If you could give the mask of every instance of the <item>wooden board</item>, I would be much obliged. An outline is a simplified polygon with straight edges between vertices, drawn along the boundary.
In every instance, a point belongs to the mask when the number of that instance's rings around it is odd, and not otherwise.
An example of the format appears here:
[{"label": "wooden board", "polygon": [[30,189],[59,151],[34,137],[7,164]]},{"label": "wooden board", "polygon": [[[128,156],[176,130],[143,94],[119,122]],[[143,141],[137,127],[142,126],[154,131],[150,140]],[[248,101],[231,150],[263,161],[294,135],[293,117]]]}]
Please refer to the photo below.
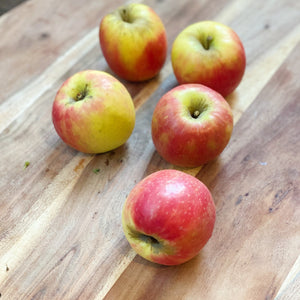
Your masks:
[{"label": "wooden board", "polygon": [[[51,121],[52,102],[59,87],[71,74],[84,69],[98,69],[112,73],[104,60],[98,41],[98,28],[101,18],[109,11],[120,5],[123,1],[83,1],[29,0],[0,17],[0,75],[0,143],[1,147],[0,166],[0,299],[243,299],[300,299],[300,221],[300,174],[299,141],[300,89],[298,82],[300,75],[300,7],[297,1],[252,1],[248,0],[180,1],[144,1],[159,14],[166,27],[169,46],[167,60],[159,76],[147,82],[135,84],[122,81],[133,97],[136,109],[136,124],[133,134],[125,145],[106,154],[90,155],[79,153],[65,145],[56,134]],[[135,184],[145,176],[157,170],[176,167],[165,162],[156,152],[151,139],[150,127],[153,109],[161,96],[177,84],[173,74],[170,59],[171,45],[177,34],[190,23],[206,19],[216,20],[231,26],[241,38],[247,54],[247,69],[242,82],[236,91],[227,98],[234,114],[234,131],[228,146],[217,160],[200,168],[182,170],[202,180],[211,190],[216,204],[217,214],[216,225],[212,238],[197,257],[185,264],[174,267],[156,266],[136,255],[127,242],[121,228],[121,209],[126,197]],[[96,168],[101,169],[97,175],[92,170]],[[26,161],[31,163],[24,168]]]}]

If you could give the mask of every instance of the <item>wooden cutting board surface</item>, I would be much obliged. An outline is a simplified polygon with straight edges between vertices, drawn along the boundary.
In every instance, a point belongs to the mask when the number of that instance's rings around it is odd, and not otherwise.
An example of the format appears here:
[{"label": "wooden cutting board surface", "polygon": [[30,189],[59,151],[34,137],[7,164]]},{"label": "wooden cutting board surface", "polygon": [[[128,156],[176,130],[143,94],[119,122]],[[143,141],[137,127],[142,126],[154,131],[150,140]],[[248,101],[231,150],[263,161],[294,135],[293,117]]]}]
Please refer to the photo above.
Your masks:
[{"label": "wooden cutting board surface", "polygon": [[[54,130],[51,119],[52,102],[58,89],[65,80],[77,71],[88,69],[102,70],[113,74],[107,66],[99,46],[98,29],[101,18],[107,13],[120,5],[124,1],[28,0],[0,17],[0,148],[0,299],[203,299],[207,300],[258,299],[300,299],[300,94],[300,3],[294,0],[276,1],[231,0],[143,1],[156,11],[165,24],[169,44],[167,60],[159,76],[149,81],[137,84],[122,81],[132,95],[136,109],[136,124],[133,134],[124,146],[103,155],[89,155],[77,152],[64,144]],[[215,200],[217,215],[213,236],[197,257],[180,266],[169,267],[153,264],[136,255],[125,239],[121,226],[121,209],[127,195],[136,183],[152,172],[175,167],[165,162],[156,152],[151,139],[150,127],[153,109],[162,95],[177,84],[171,68],[170,53],[172,42],[181,30],[192,23],[209,19],[230,25],[239,35],[245,47],[247,58],[247,68],[243,80],[237,90],[227,98],[234,114],[234,130],[230,142],[218,159],[200,168],[181,170],[197,177],[209,187]],[[96,174],[92,171],[96,168],[101,170]]]}]

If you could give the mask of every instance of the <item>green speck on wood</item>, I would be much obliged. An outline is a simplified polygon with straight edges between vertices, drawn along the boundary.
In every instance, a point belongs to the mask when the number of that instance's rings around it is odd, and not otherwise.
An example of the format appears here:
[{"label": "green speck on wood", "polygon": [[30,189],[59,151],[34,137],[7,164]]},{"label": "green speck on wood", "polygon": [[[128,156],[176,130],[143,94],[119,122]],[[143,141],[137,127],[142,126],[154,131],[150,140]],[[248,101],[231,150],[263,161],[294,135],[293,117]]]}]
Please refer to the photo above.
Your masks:
[{"label": "green speck on wood", "polygon": [[94,169],[93,168],[93,172],[96,174],[98,174],[100,171],[100,169],[98,168]]},{"label": "green speck on wood", "polygon": [[24,164],[24,169],[26,169],[30,164],[29,160],[28,162],[27,160]]}]

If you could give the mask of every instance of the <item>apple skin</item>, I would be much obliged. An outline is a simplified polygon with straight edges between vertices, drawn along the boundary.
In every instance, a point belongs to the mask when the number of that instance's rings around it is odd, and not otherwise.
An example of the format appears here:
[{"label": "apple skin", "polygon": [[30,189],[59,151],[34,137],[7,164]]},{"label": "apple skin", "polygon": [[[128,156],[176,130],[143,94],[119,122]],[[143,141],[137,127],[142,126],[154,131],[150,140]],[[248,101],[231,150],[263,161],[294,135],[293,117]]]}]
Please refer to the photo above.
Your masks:
[{"label": "apple skin", "polygon": [[197,167],[207,163],[219,156],[229,142],[233,128],[233,118],[231,108],[225,99],[217,92],[205,86],[198,84],[184,84],[176,87],[164,94],[155,107],[152,118],[152,139],[158,153],[167,161],[172,164],[182,167]]},{"label": "apple skin", "polygon": [[79,151],[87,153],[101,153],[109,151],[118,147],[125,143],[133,131],[135,123],[135,108],[131,97],[124,85],[114,77],[102,71],[90,70],[85,70],[75,74],[65,81],[58,91],[52,106],[52,120],[57,133],[65,143]]},{"label": "apple skin", "polygon": [[202,21],[191,25],[184,29],[176,38],[172,46],[171,55],[172,66],[175,76],[180,84],[191,83],[197,83],[205,85],[217,91],[225,97],[234,91],[241,81],[245,71],[246,63],[246,57],[243,45],[237,34],[229,27],[220,23],[212,21]]},{"label": "apple skin", "polygon": [[145,178],[136,185],[131,191],[123,207],[122,216],[122,223],[125,236],[132,247],[139,255],[152,262],[165,265],[176,265],[181,264],[196,256],[209,240],[213,232],[216,214],[214,202],[211,194],[207,187],[198,179],[181,171],[168,169],[155,172]]},{"label": "apple skin", "polygon": [[158,74],[163,66],[166,59],[167,49],[167,41],[165,28],[159,16],[148,6],[138,3],[132,3],[120,7],[113,12],[104,16],[100,23],[99,34],[100,45],[104,56],[111,70],[124,80],[138,82],[148,80]]}]

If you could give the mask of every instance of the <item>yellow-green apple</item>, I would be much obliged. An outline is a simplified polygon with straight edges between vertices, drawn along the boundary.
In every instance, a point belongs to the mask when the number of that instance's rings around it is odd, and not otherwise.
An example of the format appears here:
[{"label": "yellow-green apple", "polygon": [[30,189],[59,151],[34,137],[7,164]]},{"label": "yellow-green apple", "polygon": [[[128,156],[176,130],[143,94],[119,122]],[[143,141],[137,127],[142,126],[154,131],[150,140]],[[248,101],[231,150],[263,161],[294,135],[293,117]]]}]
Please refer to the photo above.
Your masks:
[{"label": "yellow-green apple", "polygon": [[120,146],[126,142],[133,130],[135,123],[135,108],[131,96],[123,84],[114,77],[105,72],[93,70],[85,70],[75,74],[65,81],[57,93],[52,108],[52,120],[55,128],[58,134],[65,143],[79,151],[87,153],[101,153],[109,151]]},{"label": "yellow-green apple", "polygon": [[103,17],[100,24],[99,33],[100,45],[104,56],[111,69],[120,77],[129,81],[142,81],[147,80],[157,75],[163,66],[166,58],[167,46],[167,41],[165,28],[160,18],[149,6],[139,3],[132,3],[120,7]]},{"label": "yellow-green apple", "polygon": [[196,167],[205,164],[219,156],[229,142],[233,127],[233,118],[231,109],[228,103],[223,96],[210,88],[200,84],[182,84],[172,89],[162,96],[155,107],[152,118],[152,139],[158,153],[167,161],[172,164],[183,167]]},{"label": "yellow-green apple", "polygon": [[172,66],[175,76],[180,84],[191,83],[197,83],[205,85],[217,91],[225,97],[234,91],[237,87],[242,79],[245,70],[246,62],[246,58],[243,45],[237,34],[229,27],[220,23],[212,21],[202,21],[188,26],[177,36],[172,46],[171,55]]},{"label": "yellow-green apple", "polygon": [[159,264],[168,265],[177,265],[185,262],[196,256],[209,240],[212,235],[216,216],[214,202],[211,194],[207,187],[198,179],[181,171],[169,169],[155,172],[143,179],[132,189],[125,202],[122,213],[122,224],[125,235],[132,248],[140,255],[148,260]]}]

